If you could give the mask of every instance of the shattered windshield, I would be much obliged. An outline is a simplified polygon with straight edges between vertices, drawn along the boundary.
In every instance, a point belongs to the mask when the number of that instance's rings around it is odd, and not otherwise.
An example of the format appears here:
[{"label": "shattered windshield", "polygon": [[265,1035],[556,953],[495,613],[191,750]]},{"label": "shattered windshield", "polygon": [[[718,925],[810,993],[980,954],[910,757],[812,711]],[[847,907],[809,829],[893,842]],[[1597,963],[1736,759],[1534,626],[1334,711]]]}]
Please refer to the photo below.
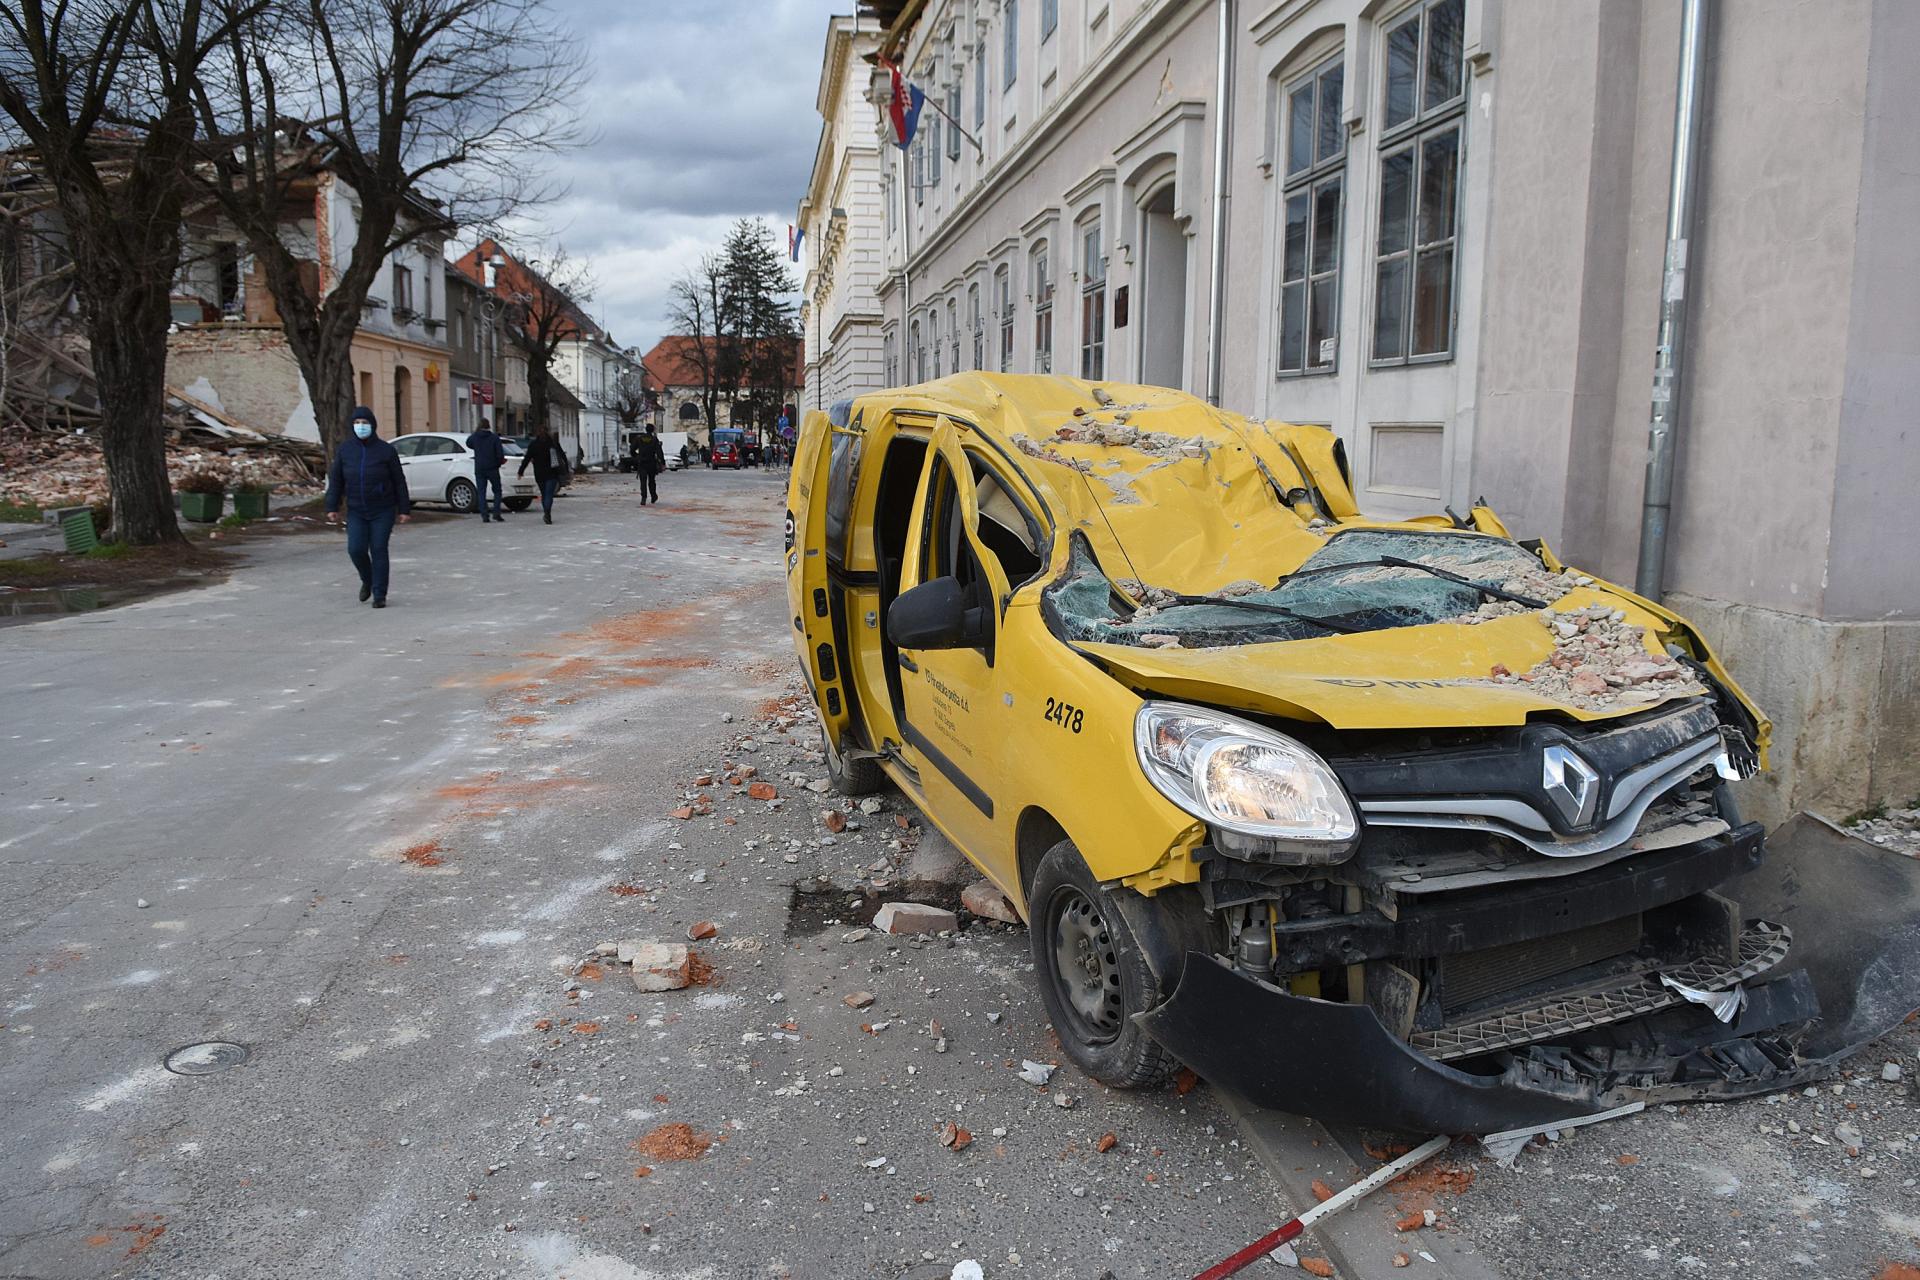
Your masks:
[{"label": "shattered windshield", "polygon": [[1076,538],[1068,575],[1046,593],[1067,639],[1163,648],[1210,648],[1451,621],[1475,623],[1557,600],[1575,584],[1572,578],[1549,572],[1537,558],[1506,539],[1470,533],[1357,530],[1337,534],[1295,571],[1272,582],[1239,581],[1203,596],[1183,594],[1156,584],[1107,578],[1084,540]]}]

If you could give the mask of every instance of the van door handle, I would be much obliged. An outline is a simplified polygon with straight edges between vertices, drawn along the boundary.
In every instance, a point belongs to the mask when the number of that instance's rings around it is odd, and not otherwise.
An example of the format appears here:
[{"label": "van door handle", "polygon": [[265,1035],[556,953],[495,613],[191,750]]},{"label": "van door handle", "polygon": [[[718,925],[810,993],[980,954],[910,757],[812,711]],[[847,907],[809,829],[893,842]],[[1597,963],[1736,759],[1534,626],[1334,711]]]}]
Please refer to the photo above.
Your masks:
[{"label": "van door handle", "polygon": [[897,654],[899,665],[905,670],[917,673],[920,670],[917,664],[906,652],[902,651]]}]

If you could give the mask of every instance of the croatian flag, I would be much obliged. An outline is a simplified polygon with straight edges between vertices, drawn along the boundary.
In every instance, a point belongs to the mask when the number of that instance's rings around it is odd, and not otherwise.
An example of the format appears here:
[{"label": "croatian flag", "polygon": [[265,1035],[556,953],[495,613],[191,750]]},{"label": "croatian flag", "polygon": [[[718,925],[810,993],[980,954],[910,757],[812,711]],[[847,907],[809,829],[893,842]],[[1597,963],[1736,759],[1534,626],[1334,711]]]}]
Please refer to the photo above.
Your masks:
[{"label": "croatian flag", "polygon": [[804,229],[788,224],[788,240],[790,261],[799,262],[804,234]]},{"label": "croatian flag", "polygon": [[892,91],[888,109],[896,145],[904,150],[911,144],[925,96],[922,90],[906,81],[897,66],[889,65]]}]

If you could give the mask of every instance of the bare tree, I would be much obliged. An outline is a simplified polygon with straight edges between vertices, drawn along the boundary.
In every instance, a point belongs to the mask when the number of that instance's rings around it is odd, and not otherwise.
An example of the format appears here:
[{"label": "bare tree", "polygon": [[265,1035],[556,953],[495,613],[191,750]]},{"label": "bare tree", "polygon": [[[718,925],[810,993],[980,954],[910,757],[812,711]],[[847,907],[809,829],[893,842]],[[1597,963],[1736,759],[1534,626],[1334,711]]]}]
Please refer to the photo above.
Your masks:
[{"label": "bare tree", "polygon": [[709,429],[718,424],[717,404],[721,389],[722,365],[721,351],[721,318],[728,306],[726,295],[727,281],[724,258],[709,254],[696,267],[687,269],[670,287],[669,320],[675,332],[692,340],[684,356],[699,373],[705,422]]},{"label": "bare tree", "polygon": [[[267,13],[231,23],[218,64],[195,99],[205,139],[204,189],[242,233],[259,261],[330,451],[342,439],[355,398],[350,348],[370,292],[387,257],[422,236],[465,226],[491,226],[549,195],[531,158],[579,139],[566,107],[578,88],[578,47],[555,25],[543,0],[283,0]],[[320,273],[302,265],[309,248],[288,233],[288,196],[324,170],[345,181],[358,205],[356,235],[344,261]],[[234,15],[249,0],[213,0]]]},{"label": "bare tree", "polygon": [[180,253],[182,213],[195,133],[192,95],[209,48],[227,37],[227,22],[249,20],[265,0],[231,0],[212,13],[198,0],[8,0],[0,5],[0,103],[10,147],[24,143],[53,194],[68,250],[101,403],[100,440],[113,509],[111,537],[141,545],[181,540],[166,469],[163,414],[170,290]]},{"label": "bare tree", "polygon": [[644,386],[640,370],[636,367],[623,367],[599,397],[599,402],[595,407],[615,415],[621,423],[623,433],[636,429],[649,408],[650,397]]}]

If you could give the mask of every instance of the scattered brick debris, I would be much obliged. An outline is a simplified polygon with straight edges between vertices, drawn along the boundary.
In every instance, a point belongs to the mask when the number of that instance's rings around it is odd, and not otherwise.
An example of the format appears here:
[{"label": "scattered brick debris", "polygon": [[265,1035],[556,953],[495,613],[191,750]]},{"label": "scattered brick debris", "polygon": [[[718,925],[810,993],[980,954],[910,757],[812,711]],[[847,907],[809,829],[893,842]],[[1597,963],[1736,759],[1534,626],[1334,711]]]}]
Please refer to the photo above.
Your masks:
[{"label": "scattered brick debris", "polygon": [[965,1149],[973,1140],[972,1133],[954,1122],[948,1121],[941,1125],[938,1132],[940,1141],[943,1145],[956,1152]]},{"label": "scattered brick debris", "polygon": [[1311,1182],[1311,1190],[1317,1201],[1324,1202],[1330,1199],[1337,1193],[1323,1180],[1316,1178]]},{"label": "scattered brick debris", "polygon": [[1101,1136],[1096,1143],[1096,1151],[1100,1153],[1107,1153],[1116,1145],[1118,1140],[1116,1134],[1111,1131]]},{"label": "scattered brick debris", "polygon": [[713,1141],[711,1135],[698,1133],[686,1122],[674,1122],[660,1126],[630,1143],[631,1149],[658,1162],[684,1161],[697,1159],[707,1152]]},{"label": "scattered brick debris", "polygon": [[1300,1268],[1313,1276],[1320,1277],[1324,1280],[1335,1275],[1335,1270],[1331,1262],[1323,1258],[1315,1258],[1301,1257],[1300,1262]]},{"label": "scattered brick debris", "polygon": [[416,866],[431,867],[442,865],[445,860],[438,855],[444,850],[438,840],[430,840],[407,847],[402,853],[403,860]]}]

